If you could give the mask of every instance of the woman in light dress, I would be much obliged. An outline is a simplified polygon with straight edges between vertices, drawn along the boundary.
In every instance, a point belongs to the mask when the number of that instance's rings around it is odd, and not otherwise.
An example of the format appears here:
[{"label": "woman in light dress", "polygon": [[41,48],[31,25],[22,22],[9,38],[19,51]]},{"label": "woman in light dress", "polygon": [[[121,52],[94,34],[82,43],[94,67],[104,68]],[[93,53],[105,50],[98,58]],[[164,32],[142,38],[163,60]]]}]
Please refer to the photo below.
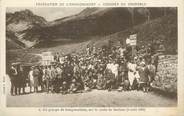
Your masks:
[{"label": "woman in light dress", "polygon": [[34,80],[33,71],[34,67],[32,65],[30,72],[29,70],[29,74],[28,74],[30,85],[29,83],[30,87],[30,94],[32,92],[32,88],[34,88]]},{"label": "woman in light dress", "polygon": [[134,62],[132,59],[130,62],[129,61],[127,65],[128,69],[128,77],[130,84],[130,89],[132,89],[132,87],[134,80],[135,80],[137,75],[136,74],[137,70],[136,72],[137,64],[135,63]]}]

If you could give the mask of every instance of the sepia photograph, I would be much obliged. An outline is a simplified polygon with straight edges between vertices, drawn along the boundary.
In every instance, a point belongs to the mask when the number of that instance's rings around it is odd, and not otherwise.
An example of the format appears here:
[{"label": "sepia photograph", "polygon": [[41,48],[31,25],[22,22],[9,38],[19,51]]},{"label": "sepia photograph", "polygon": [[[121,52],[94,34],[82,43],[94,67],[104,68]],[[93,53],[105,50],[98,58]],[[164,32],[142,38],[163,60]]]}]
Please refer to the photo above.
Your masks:
[{"label": "sepia photograph", "polygon": [[177,107],[178,101],[177,83],[178,59],[178,14],[177,7],[6,7],[6,72],[8,81],[6,87],[7,90],[6,101],[6,107]]}]

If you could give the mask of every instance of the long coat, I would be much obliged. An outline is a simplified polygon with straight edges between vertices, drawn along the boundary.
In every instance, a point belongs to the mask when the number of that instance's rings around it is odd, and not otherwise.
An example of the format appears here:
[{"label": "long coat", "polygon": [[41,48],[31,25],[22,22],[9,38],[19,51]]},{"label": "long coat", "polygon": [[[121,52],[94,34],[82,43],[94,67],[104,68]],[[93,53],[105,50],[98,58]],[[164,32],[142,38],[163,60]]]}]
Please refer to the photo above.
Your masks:
[{"label": "long coat", "polygon": [[16,84],[17,72],[16,68],[13,68],[13,66],[10,70],[9,75],[11,83],[11,84],[15,85]]},{"label": "long coat", "polygon": [[121,81],[123,82],[124,80],[128,80],[128,72],[127,63],[123,62],[125,63],[121,63],[119,67],[119,76]]},{"label": "long coat", "polygon": [[34,69],[33,72],[34,85],[34,87],[38,87],[39,85],[39,80],[38,79],[40,75],[40,73],[38,69]]},{"label": "long coat", "polygon": [[156,67],[153,65],[148,65],[147,68],[148,68],[149,76],[149,81],[152,82],[154,80],[156,72]]}]

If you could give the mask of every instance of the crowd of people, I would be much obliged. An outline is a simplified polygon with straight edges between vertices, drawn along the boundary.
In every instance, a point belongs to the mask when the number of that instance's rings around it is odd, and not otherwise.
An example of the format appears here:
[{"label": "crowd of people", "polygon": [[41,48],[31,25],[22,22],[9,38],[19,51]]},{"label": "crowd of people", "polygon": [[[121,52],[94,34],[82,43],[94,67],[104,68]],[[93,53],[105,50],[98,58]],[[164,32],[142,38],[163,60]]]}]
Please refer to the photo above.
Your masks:
[{"label": "crowd of people", "polygon": [[40,87],[42,92],[53,93],[60,93],[64,94],[81,92],[90,91],[94,89],[111,91],[112,90],[122,91],[139,90],[146,92],[150,91],[150,85],[154,79],[157,70],[158,60],[158,56],[155,51],[150,44],[147,46],[142,46],[139,48],[135,47],[136,51],[134,54],[131,46],[126,46],[125,48],[121,46],[116,47],[112,46],[105,46],[98,48],[92,45],[87,47],[84,53],[78,54],[74,54],[60,55],[60,53],[56,53],[54,56],[54,62],[50,65],[41,65],[31,66],[29,71],[26,74],[22,65],[13,63],[9,74],[11,82],[11,95],[25,94],[25,87],[28,86],[30,87],[30,93],[41,91],[37,88]]}]

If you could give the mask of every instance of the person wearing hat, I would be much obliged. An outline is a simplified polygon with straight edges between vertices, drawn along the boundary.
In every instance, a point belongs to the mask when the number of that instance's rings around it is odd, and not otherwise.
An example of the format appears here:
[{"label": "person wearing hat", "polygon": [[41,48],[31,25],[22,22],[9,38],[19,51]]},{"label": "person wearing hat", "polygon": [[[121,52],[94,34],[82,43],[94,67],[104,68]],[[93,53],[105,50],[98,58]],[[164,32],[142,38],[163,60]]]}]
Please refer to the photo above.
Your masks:
[{"label": "person wearing hat", "polygon": [[11,95],[14,95],[14,93],[17,94],[17,91],[15,91],[16,89],[16,85],[15,81],[17,77],[18,73],[14,63],[12,63],[9,73],[10,80],[11,84],[11,88],[10,91]]}]

